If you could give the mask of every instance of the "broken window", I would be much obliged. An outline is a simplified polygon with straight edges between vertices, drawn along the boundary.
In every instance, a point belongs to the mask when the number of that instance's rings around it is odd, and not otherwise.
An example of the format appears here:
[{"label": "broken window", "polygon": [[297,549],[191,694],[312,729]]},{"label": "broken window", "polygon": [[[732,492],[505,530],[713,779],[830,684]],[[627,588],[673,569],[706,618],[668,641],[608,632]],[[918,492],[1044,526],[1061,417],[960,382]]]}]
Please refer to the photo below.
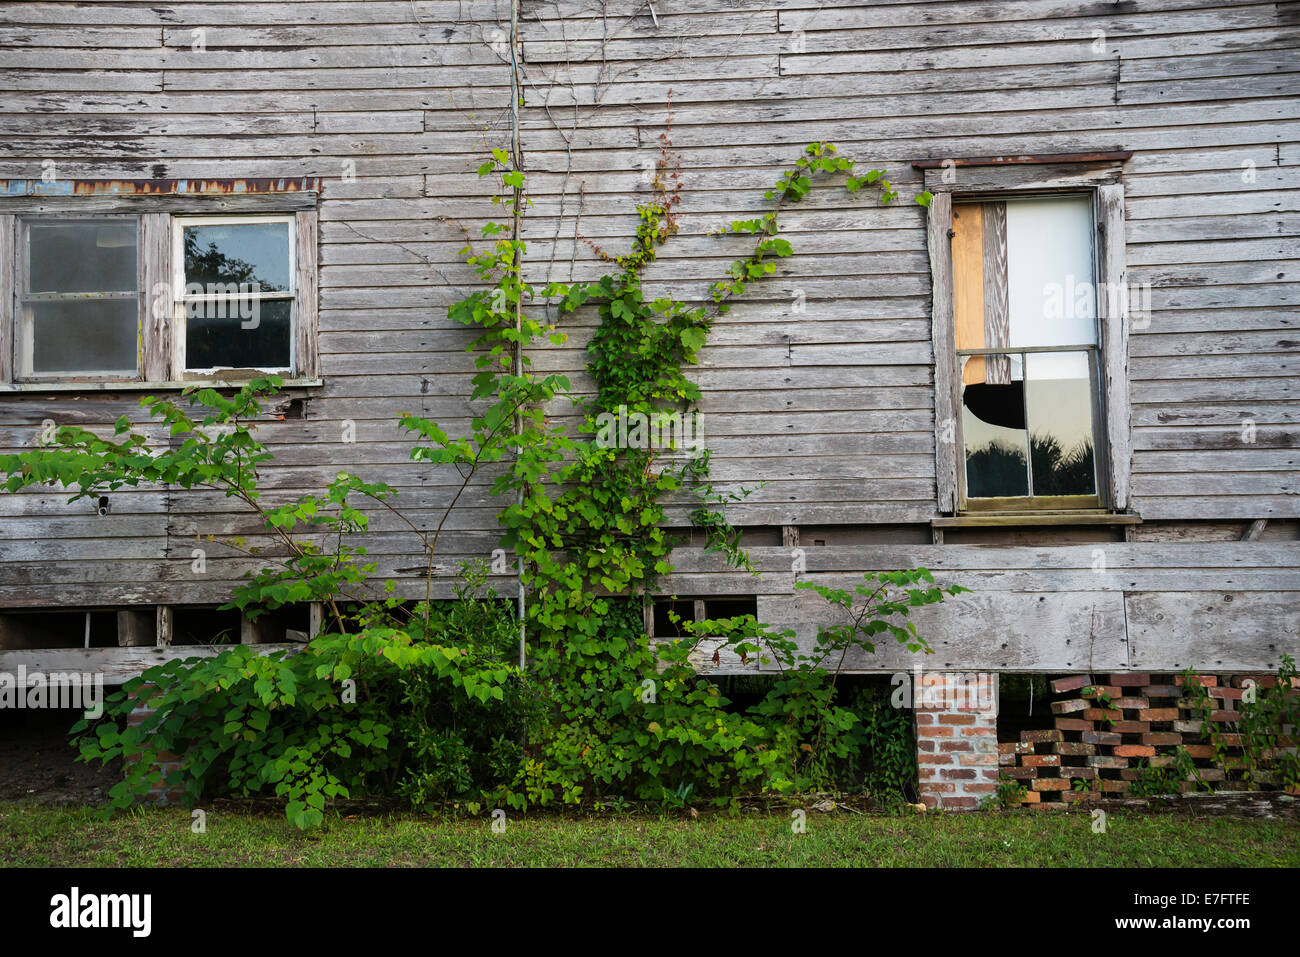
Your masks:
[{"label": "broken window", "polygon": [[1029,504],[1097,505],[1100,418],[1095,250],[1092,201],[1085,193],[977,202],[954,202],[952,212],[953,313],[960,378],[959,388],[966,499],[1024,499]]}]

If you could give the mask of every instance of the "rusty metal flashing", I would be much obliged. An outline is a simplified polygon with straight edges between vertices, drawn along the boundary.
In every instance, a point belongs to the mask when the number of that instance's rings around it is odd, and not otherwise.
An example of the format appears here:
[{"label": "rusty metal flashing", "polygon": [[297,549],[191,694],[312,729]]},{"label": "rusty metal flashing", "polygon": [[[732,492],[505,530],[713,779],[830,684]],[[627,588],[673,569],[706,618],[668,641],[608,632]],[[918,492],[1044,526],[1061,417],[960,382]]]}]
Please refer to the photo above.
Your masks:
[{"label": "rusty metal flashing", "polygon": [[962,167],[1043,164],[1125,162],[1133,155],[1131,151],[1109,151],[1084,152],[1051,154],[1020,154],[996,156],[929,159],[913,161],[911,165],[916,169],[938,169],[949,163]]},{"label": "rusty metal flashing", "polygon": [[293,178],[185,179],[69,179],[48,181],[37,179],[16,179],[0,180],[0,197],[88,196],[121,197],[158,197],[163,196],[186,197],[320,193],[322,179],[318,177]]}]

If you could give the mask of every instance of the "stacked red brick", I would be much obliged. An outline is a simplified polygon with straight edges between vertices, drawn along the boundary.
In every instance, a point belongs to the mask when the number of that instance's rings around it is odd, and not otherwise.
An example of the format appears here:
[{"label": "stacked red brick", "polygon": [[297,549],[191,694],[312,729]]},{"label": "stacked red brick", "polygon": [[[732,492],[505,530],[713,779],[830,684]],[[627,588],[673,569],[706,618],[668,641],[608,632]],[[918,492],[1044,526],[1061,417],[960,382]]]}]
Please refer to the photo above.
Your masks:
[{"label": "stacked red brick", "polygon": [[[181,756],[168,751],[159,752],[155,767],[163,774],[164,782],[151,788],[142,803],[165,805],[177,805],[183,802],[185,791],[181,787],[169,787],[165,782],[167,776],[181,768]],[[128,727],[139,727],[155,710],[144,705],[138,704],[127,716]]]},{"label": "stacked red brick", "polygon": [[[935,703],[919,702],[916,708],[919,791],[920,801],[928,807],[956,810],[973,809],[996,791],[998,776],[996,689],[997,676],[992,674],[968,675],[933,673],[925,676],[925,694]],[[988,702],[990,706],[980,706],[971,700]]]},{"label": "stacked red brick", "polygon": [[[1235,676],[1221,684],[1215,675],[1195,676],[1213,702],[1209,729],[1204,728],[1201,705],[1185,692],[1183,675],[1161,677],[1138,673],[1115,673],[1102,685],[1086,675],[1063,677],[1052,682],[1052,691],[1065,697],[1051,702],[1054,729],[1022,731],[1019,741],[998,744],[1000,779],[1017,781],[1025,788],[1022,803],[1044,808],[1126,793],[1143,772],[1141,767],[1162,768],[1174,766],[1176,750],[1181,746],[1194,761],[1201,781],[1231,788],[1227,773],[1241,753],[1241,735],[1229,730],[1238,720],[1244,680],[1252,679],[1260,689],[1277,682],[1272,676]],[[1228,767],[1215,765],[1216,741],[1228,754]],[[1183,792],[1197,788],[1194,779],[1179,784]]]}]

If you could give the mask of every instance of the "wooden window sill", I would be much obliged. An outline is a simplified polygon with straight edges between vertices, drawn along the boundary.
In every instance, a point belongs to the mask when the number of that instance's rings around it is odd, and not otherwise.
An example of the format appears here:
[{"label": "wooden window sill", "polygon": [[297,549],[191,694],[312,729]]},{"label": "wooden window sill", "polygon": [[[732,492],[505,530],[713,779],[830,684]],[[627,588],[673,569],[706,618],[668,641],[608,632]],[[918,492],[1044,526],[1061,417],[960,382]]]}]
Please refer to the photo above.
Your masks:
[{"label": "wooden window sill", "polygon": [[1117,525],[1134,525],[1143,523],[1141,516],[1133,513],[1110,513],[1095,511],[1071,511],[1033,512],[1013,512],[966,514],[948,517],[935,517],[931,522],[933,528],[1044,526]]},{"label": "wooden window sill", "polygon": [[[192,386],[225,389],[239,389],[248,383],[247,379],[222,380],[214,378],[197,378],[192,380],[147,382],[141,381],[32,382],[0,384],[0,394],[11,393],[86,392],[118,392],[179,391]],[[283,378],[281,391],[293,388],[311,388],[323,386],[323,379],[316,377],[306,378]]]}]

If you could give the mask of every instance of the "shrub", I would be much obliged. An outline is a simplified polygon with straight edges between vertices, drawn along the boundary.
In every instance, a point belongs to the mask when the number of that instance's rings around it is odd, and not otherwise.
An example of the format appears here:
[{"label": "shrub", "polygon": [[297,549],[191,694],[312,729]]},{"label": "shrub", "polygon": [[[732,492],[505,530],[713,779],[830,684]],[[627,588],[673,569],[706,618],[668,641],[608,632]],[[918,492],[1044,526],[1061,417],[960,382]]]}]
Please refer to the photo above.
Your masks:
[{"label": "shrub", "polygon": [[[73,727],[84,760],[126,759],[126,778],[109,791],[112,806],[127,807],[156,787],[183,787],[188,804],[218,795],[272,795],[285,798],[288,818],[301,827],[320,822],[327,799],[364,794],[400,794],[416,805],[449,798],[481,799],[483,788],[511,782],[517,769],[529,695],[517,667],[508,662],[515,630],[507,608],[469,593],[482,577],[471,572],[465,589],[449,607],[417,608],[404,629],[375,624],[349,635],[321,635],[296,654],[280,651],[260,656],[251,646],[235,645],[210,658],[178,659],[147,670],[108,699],[103,717],[94,722],[83,719]],[[182,767],[164,776],[158,762],[169,753],[177,755]],[[138,726],[130,726],[126,716],[138,706],[153,709]]]}]

